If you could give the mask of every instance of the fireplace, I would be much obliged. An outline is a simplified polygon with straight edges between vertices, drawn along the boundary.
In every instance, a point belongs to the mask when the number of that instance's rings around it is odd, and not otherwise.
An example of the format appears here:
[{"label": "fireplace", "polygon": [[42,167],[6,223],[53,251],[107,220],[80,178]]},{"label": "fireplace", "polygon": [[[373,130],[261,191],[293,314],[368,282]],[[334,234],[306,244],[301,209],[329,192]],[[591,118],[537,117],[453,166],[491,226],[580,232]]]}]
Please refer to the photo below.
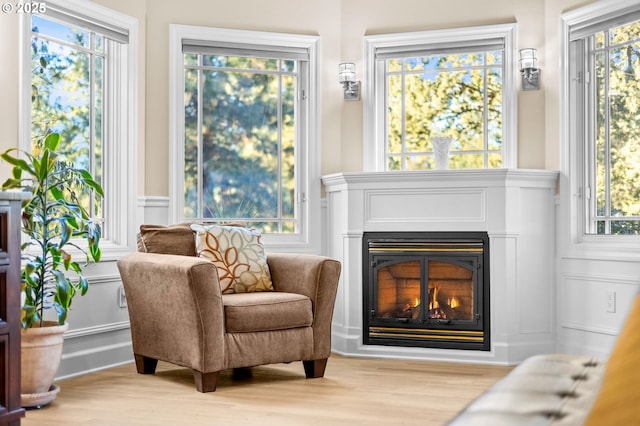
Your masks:
[{"label": "fireplace", "polygon": [[[555,245],[557,204],[558,172],[549,170],[497,169],[474,170],[468,169],[395,172],[348,172],[324,176],[327,212],[326,254],[342,262],[341,284],[337,295],[332,325],[332,351],[349,356],[354,356],[502,364],[516,364],[535,354],[555,352],[557,348]],[[482,273],[476,273],[483,282],[482,290],[477,296],[483,298],[480,315],[484,344],[472,343],[481,349],[475,350],[442,349],[444,340],[433,339],[428,344],[441,347],[422,347],[416,345],[416,320],[410,319],[407,327],[401,321],[375,316],[371,323],[369,278],[370,268],[367,239],[375,232],[379,238],[433,236],[444,230],[457,237],[473,232],[486,232],[489,237],[488,245],[484,246]],[[370,336],[370,327],[392,327],[386,323],[395,323],[393,328],[406,328],[413,332],[405,339],[415,346],[398,346],[399,338],[392,345],[380,343],[383,336]],[[443,324],[429,324],[433,331],[480,331]],[[462,346],[462,340],[457,340],[454,346]],[[571,325],[580,328],[582,322]]]},{"label": "fireplace", "polygon": [[485,350],[490,350],[489,314],[489,240],[486,232],[370,232],[363,235],[363,306],[364,344],[435,348]]}]

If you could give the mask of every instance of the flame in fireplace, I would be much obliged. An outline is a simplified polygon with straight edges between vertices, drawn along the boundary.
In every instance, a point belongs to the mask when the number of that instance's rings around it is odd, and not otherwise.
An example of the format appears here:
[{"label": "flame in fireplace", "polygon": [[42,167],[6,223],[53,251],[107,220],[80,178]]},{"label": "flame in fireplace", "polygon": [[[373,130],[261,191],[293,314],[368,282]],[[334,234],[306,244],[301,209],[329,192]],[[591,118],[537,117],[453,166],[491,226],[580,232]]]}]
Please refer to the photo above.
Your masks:
[{"label": "flame in fireplace", "polygon": [[447,302],[448,304],[451,308],[455,308],[459,306],[460,305],[458,299],[454,297],[450,298],[449,297]]},{"label": "flame in fireplace", "polygon": [[435,310],[435,309],[439,308],[439,304],[437,300],[437,297],[438,287],[435,287],[433,290],[432,295],[430,299],[428,307],[429,309],[429,311]]}]

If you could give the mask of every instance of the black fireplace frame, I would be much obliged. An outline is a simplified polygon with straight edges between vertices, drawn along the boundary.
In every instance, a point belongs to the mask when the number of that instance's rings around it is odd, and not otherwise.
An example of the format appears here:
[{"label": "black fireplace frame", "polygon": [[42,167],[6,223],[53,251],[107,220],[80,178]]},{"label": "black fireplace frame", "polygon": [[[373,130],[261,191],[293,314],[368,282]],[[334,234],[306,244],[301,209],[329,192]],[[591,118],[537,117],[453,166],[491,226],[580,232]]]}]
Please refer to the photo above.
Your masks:
[{"label": "black fireplace frame", "polygon": [[[368,345],[377,345],[490,351],[490,299],[489,238],[487,232],[364,232],[362,242],[363,264],[363,344]],[[396,318],[389,320],[376,317],[375,308],[371,306],[376,300],[376,287],[373,282],[377,265],[374,260],[375,256],[391,257],[395,255],[400,260],[422,259],[427,260],[453,259],[457,258],[478,265],[474,278],[476,303],[473,321],[445,321],[402,319]],[[374,254],[376,245],[384,247],[397,247],[401,254],[386,253],[384,248],[380,249],[383,253]],[[426,290],[428,278],[422,275],[421,287]],[[411,249],[421,245],[434,248],[426,249]],[[476,247],[482,248],[480,253]]]}]

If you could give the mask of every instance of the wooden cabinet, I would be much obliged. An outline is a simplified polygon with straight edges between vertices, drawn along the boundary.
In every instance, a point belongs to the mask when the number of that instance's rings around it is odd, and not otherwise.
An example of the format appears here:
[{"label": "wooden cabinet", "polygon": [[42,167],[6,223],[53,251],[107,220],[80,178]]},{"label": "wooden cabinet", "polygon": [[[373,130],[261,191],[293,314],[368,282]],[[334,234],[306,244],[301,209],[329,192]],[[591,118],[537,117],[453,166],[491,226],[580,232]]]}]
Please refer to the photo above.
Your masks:
[{"label": "wooden cabinet", "polygon": [[7,425],[18,426],[25,412],[21,407],[20,396],[20,359],[21,355],[20,340],[21,335],[20,318],[21,294],[20,275],[21,266],[20,252],[21,202],[28,194],[13,192],[0,192],[0,425]]}]

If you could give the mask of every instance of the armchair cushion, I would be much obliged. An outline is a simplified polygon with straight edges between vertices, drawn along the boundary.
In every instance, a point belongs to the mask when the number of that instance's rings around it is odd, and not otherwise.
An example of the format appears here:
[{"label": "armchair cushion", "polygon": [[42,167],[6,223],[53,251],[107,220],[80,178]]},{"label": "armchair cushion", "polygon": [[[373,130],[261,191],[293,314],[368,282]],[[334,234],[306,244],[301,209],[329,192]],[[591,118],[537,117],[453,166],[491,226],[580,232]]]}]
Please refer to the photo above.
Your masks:
[{"label": "armchair cushion", "polygon": [[218,225],[206,225],[192,224],[191,229],[196,232],[196,250],[199,257],[211,260],[217,268],[220,285],[223,294],[268,291],[274,290],[264,248],[261,242],[261,235],[258,231],[241,227]]},{"label": "armchair cushion", "polygon": [[313,322],[312,303],[308,297],[299,294],[280,292],[258,292],[249,294],[227,294],[222,296],[224,311],[226,332],[231,333],[269,331],[311,326]]}]

